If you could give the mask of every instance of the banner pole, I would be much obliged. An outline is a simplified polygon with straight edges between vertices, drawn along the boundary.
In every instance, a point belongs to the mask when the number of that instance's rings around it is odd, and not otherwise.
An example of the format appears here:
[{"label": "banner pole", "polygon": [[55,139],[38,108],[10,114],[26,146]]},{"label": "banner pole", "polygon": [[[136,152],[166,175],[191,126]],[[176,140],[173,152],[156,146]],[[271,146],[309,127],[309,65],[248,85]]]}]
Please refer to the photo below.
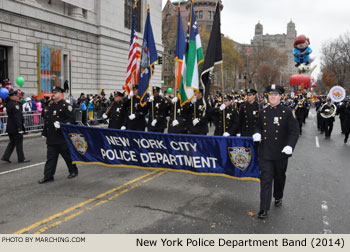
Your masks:
[{"label": "banner pole", "polygon": [[[221,63],[221,75],[222,91],[222,104],[224,104],[224,84],[223,69],[223,63]],[[226,128],[226,124],[225,120],[226,118],[225,114],[225,110],[223,110],[223,133],[225,132]]]}]

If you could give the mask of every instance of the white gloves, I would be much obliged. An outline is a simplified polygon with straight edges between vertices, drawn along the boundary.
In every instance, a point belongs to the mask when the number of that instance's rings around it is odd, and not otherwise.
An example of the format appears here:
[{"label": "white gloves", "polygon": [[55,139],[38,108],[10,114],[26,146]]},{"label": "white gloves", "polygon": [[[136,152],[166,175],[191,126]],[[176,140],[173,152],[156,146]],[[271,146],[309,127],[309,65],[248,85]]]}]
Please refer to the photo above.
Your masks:
[{"label": "white gloves", "polygon": [[223,135],[225,137],[227,137],[231,135],[227,132],[224,132]]},{"label": "white gloves", "polygon": [[227,105],[223,104],[220,106],[220,109],[221,111],[225,110],[226,106]]},{"label": "white gloves", "polygon": [[193,120],[193,126],[195,126],[199,123],[199,119],[197,118]]},{"label": "white gloves", "polygon": [[20,131],[17,133],[21,134],[24,134],[24,131]]},{"label": "white gloves", "polygon": [[282,153],[285,153],[287,155],[291,155],[293,151],[291,146],[285,146],[282,151]]},{"label": "white gloves", "polygon": [[261,134],[260,133],[256,133],[252,135],[254,143],[255,142],[260,142],[261,140]]},{"label": "white gloves", "polygon": [[325,112],[329,112],[331,110],[329,109],[325,109]]},{"label": "white gloves", "polygon": [[194,96],[191,101],[192,104],[196,103],[197,99],[197,98],[198,97]]},{"label": "white gloves", "polygon": [[176,97],[175,96],[172,100],[172,103],[177,103],[178,102],[178,98]]},{"label": "white gloves", "polygon": [[134,94],[132,90],[131,90],[128,96],[128,100],[129,99],[134,96]]},{"label": "white gloves", "polygon": [[107,119],[108,117],[105,113],[102,115],[103,119]]},{"label": "white gloves", "polygon": [[55,121],[54,123],[54,127],[58,129],[60,128],[60,122],[59,121]]},{"label": "white gloves", "polygon": [[136,118],[135,114],[131,114],[130,116],[129,114],[129,119],[132,120],[134,120]]},{"label": "white gloves", "polygon": [[157,120],[155,119],[153,120],[152,120],[151,124],[154,128],[157,122]]},{"label": "white gloves", "polygon": [[149,98],[149,102],[153,102],[154,100],[154,96],[152,94]]},{"label": "white gloves", "polygon": [[121,130],[126,130],[126,128],[127,127],[123,126],[122,125]]},{"label": "white gloves", "polygon": [[173,128],[174,127],[178,125],[179,125],[179,124],[178,120],[174,120],[172,123]]},{"label": "white gloves", "polygon": [[239,133],[236,134],[237,137],[241,137],[241,134]]}]

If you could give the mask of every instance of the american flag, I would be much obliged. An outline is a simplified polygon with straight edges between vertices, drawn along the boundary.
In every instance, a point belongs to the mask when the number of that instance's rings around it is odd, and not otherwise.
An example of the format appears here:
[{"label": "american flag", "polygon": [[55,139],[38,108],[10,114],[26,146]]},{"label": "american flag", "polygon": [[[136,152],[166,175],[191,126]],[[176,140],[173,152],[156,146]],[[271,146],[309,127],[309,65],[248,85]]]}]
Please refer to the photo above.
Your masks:
[{"label": "american flag", "polygon": [[124,88],[129,94],[130,92],[129,84],[134,80],[134,84],[138,84],[138,63],[141,56],[141,49],[138,42],[138,37],[136,31],[136,21],[137,5],[135,4],[133,8],[133,15],[131,33],[130,46],[129,50],[128,63],[127,72],[126,83]]}]

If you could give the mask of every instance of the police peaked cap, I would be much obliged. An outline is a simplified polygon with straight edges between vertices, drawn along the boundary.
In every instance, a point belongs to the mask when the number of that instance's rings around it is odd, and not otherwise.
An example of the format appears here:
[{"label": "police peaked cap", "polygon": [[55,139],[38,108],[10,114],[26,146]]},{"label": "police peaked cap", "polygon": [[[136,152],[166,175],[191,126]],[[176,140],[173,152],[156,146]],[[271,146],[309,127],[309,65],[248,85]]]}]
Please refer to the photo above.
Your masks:
[{"label": "police peaked cap", "polygon": [[277,93],[282,95],[284,92],[284,88],[281,86],[274,84],[273,84],[267,87],[267,93],[271,94],[273,93]]},{"label": "police peaked cap", "polygon": [[249,94],[253,94],[254,95],[258,92],[254,89],[251,89],[249,88],[245,90],[246,94],[248,95]]},{"label": "police peaked cap", "polygon": [[160,87],[158,87],[154,86],[153,88],[153,92],[159,92],[160,91]]},{"label": "police peaked cap", "polygon": [[116,97],[120,96],[118,97],[123,97],[124,95],[124,93],[117,91],[115,93],[114,91],[114,96]]},{"label": "police peaked cap", "polygon": [[17,90],[15,90],[11,89],[9,92],[8,96],[18,96],[19,95]]},{"label": "police peaked cap", "polygon": [[57,93],[58,92],[63,93],[64,92],[64,88],[63,90],[62,88],[58,86],[54,86],[52,90],[52,93]]}]

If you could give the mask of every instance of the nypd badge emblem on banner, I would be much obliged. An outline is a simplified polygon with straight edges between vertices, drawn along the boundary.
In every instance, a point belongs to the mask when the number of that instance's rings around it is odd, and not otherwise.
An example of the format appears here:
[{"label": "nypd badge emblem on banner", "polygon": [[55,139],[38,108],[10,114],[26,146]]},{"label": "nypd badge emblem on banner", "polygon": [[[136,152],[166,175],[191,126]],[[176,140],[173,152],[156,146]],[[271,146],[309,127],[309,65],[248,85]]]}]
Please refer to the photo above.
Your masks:
[{"label": "nypd badge emblem on banner", "polygon": [[250,165],[252,154],[251,148],[239,147],[229,147],[228,150],[231,161],[235,167],[243,171],[244,170]]},{"label": "nypd badge emblem on banner", "polygon": [[88,148],[88,145],[86,140],[83,134],[74,133],[70,133],[69,136],[70,139],[73,145],[78,152],[79,153],[82,155],[84,155]]}]

